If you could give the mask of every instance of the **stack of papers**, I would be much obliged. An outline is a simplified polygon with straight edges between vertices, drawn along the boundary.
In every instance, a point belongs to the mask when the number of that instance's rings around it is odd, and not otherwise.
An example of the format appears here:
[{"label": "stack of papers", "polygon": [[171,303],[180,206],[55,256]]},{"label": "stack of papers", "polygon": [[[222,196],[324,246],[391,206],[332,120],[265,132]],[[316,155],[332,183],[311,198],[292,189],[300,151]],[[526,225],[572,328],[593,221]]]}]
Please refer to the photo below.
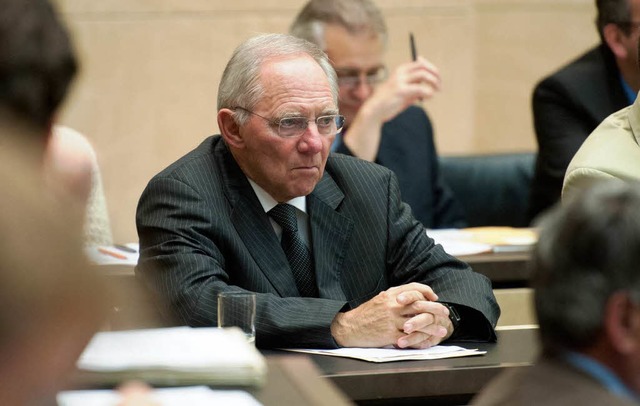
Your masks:
[{"label": "stack of papers", "polygon": [[538,239],[538,235],[536,229],[526,228],[498,227],[473,227],[475,228],[435,230],[427,230],[427,235],[435,240],[435,242],[442,245],[446,252],[454,256],[471,255],[489,252],[525,252],[530,250],[534,246]]},{"label": "stack of papers", "polygon": [[[194,406],[226,405],[243,406],[260,406],[261,404],[247,392],[236,390],[213,390],[205,386],[194,386],[196,387],[173,388],[167,388],[155,389],[150,392],[148,396],[149,400],[148,404],[167,406],[181,406],[185,405]],[[111,406],[120,404],[123,400],[121,396],[117,391],[111,390],[82,390],[80,391],[68,391],[59,393],[56,398],[58,406]]]},{"label": "stack of papers", "polygon": [[288,351],[352,358],[378,363],[396,361],[419,360],[427,360],[482,355],[487,351],[480,351],[476,349],[467,349],[457,346],[449,346],[440,345],[425,349],[407,349],[385,348],[344,348],[327,350],[325,349],[288,349]]},{"label": "stack of papers", "polygon": [[248,343],[243,333],[238,329],[176,327],[168,328],[110,332],[100,332],[95,335],[79,358],[77,365],[89,381],[108,385],[117,384],[125,380],[138,379],[153,384],[165,386],[195,384],[218,385],[241,385],[258,386],[264,383],[266,375],[266,363],[263,356],[252,344]]}]

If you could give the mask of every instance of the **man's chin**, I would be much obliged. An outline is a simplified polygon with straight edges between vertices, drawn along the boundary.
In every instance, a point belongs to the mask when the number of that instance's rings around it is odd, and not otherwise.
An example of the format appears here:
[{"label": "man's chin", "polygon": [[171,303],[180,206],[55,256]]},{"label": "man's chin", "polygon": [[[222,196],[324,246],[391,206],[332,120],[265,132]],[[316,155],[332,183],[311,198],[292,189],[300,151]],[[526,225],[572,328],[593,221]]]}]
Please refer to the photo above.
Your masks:
[{"label": "man's chin", "polygon": [[319,180],[318,174],[312,177],[307,177],[304,182],[300,181],[298,183],[298,187],[295,188],[295,190],[292,190],[294,197],[299,196],[306,196],[310,194],[315,188]]}]

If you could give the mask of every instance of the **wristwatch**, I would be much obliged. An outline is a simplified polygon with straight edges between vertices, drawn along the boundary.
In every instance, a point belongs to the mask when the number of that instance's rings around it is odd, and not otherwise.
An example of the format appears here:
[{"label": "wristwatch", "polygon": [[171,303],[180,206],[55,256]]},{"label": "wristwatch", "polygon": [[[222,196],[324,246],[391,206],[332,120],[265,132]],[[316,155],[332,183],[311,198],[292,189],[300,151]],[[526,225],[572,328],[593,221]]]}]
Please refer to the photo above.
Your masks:
[{"label": "wristwatch", "polygon": [[447,303],[443,303],[441,302],[442,305],[446,307],[449,311],[449,319],[451,320],[454,330],[454,331],[458,328],[459,324],[460,326],[461,318],[459,314],[453,305]]}]

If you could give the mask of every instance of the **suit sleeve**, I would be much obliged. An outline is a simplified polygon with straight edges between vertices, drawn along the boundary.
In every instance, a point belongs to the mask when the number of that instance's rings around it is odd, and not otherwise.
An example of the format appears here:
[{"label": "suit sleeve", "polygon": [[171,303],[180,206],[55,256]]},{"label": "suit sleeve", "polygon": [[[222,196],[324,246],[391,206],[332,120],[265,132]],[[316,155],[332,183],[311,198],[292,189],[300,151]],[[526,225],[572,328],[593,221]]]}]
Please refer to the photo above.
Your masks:
[{"label": "suit sleeve", "polygon": [[593,129],[593,124],[583,118],[587,115],[580,108],[578,103],[561,83],[550,77],[538,85],[534,91],[532,102],[534,123],[538,147],[538,153],[532,186],[529,213],[530,220],[559,201],[565,172],[571,160],[588,135]]},{"label": "suit sleeve", "polygon": [[390,281],[392,286],[415,282],[419,282],[430,286],[438,296],[438,300],[454,305],[461,314],[461,324],[452,338],[485,341],[495,341],[496,337],[494,329],[500,314],[500,310],[493,293],[491,283],[486,276],[473,272],[469,266],[446,253],[443,248],[426,235],[426,231],[422,225],[413,219],[407,205],[399,200],[399,190],[394,176],[389,176],[389,230],[388,265],[392,271]]},{"label": "suit sleeve", "polygon": [[266,282],[261,282],[257,271],[238,276],[238,268],[254,266],[249,254],[243,251],[230,223],[228,208],[223,198],[216,202],[205,201],[198,192],[187,183],[170,177],[153,178],[142,195],[138,207],[136,219],[141,249],[140,257],[136,272],[158,297],[167,299],[163,307],[177,322],[195,326],[215,326],[217,322],[217,293],[225,291],[240,290],[238,278],[248,290],[257,291],[256,345],[263,348],[290,347],[332,348],[337,346],[330,333],[330,323],[346,302],[326,299],[291,297],[283,298],[268,289]]}]

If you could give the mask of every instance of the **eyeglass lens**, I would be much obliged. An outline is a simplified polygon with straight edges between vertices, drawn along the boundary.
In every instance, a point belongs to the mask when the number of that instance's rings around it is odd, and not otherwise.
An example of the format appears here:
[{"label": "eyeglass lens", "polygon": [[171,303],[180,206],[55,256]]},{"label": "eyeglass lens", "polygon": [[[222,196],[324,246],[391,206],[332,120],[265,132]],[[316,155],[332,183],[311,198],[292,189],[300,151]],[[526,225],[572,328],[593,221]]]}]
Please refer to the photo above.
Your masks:
[{"label": "eyeglass lens", "polygon": [[375,85],[385,80],[387,76],[386,68],[380,67],[373,70],[364,72],[356,70],[346,69],[336,69],[339,85],[344,86],[356,86],[361,83],[362,77],[368,85]]},{"label": "eyeglass lens", "polygon": [[[293,137],[301,135],[307,129],[309,121],[304,117],[291,117],[281,119],[279,123],[279,135],[283,137]],[[337,115],[329,115],[316,118],[315,122],[319,133],[323,135],[330,135],[335,134],[342,128],[344,121],[344,117]]]}]

